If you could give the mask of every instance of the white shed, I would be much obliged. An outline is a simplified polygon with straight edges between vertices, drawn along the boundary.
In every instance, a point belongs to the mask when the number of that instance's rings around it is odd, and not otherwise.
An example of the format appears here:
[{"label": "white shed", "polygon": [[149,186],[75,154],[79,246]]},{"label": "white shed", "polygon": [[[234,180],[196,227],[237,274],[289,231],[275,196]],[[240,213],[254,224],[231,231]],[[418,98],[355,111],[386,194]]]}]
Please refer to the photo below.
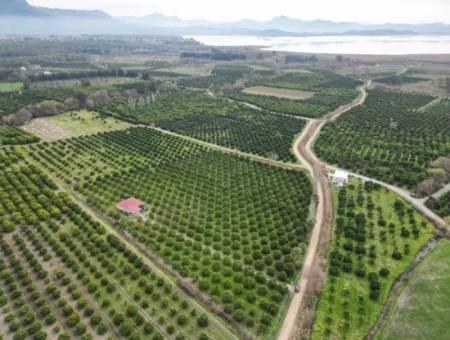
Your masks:
[{"label": "white shed", "polygon": [[334,185],[340,187],[341,187],[348,183],[349,179],[349,174],[346,172],[341,170],[336,170],[332,175],[331,173],[330,178],[332,185]]}]

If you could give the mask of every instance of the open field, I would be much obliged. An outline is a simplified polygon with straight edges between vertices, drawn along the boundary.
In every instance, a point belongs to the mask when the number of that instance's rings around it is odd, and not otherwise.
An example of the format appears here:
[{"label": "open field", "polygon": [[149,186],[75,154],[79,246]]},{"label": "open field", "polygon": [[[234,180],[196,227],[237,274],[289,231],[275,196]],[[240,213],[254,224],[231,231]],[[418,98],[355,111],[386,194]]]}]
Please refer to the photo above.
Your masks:
[{"label": "open field", "polygon": [[84,110],[79,111],[74,111],[51,117],[33,119],[30,123],[24,126],[23,129],[27,131],[35,134],[44,140],[54,140],[68,138],[78,136],[98,133],[99,132],[117,130],[128,128],[131,124],[109,117],[104,117],[97,113]]},{"label": "open field", "polygon": [[297,90],[293,90],[267,87],[263,86],[256,86],[252,87],[244,88],[243,92],[249,94],[266,96],[270,96],[295,100],[302,100],[310,98],[314,96],[313,92]]},{"label": "open field", "polygon": [[46,337],[79,338],[89,335],[98,339],[148,338],[159,339],[182,336],[186,339],[198,339],[203,333],[212,338],[228,338],[227,334],[219,330],[190,298],[172,283],[148,266],[135,254],[130,251],[120,240],[87,214],[64,193],[59,190],[52,180],[37,168],[22,161],[16,152],[0,150],[3,162],[0,168],[0,194],[1,198],[0,223],[2,233],[0,269],[0,300],[5,329],[4,336],[18,338],[33,337],[41,339]]},{"label": "open field", "polygon": [[252,68],[248,66],[235,64],[219,64],[214,67],[211,72],[211,75],[204,77],[192,77],[183,79],[177,82],[182,86],[194,88],[209,88],[215,86],[221,86],[227,84],[234,84],[237,80],[242,79],[245,74],[251,72]]},{"label": "open field", "polygon": [[307,72],[302,72],[286,73],[280,76],[272,77],[260,76],[253,74],[245,84],[250,88],[259,87],[272,89],[279,88],[278,93],[288,93],[291,91],[299,91],[309,93],[314,93],[314,96],[298,99],[289,98],[277,96],[264,96],[243,92],[229,91],[224,94],[234,100],[250,103],[264,109],[287,114],[308,117],[319,117],[329,112],[333,111],[339,107],[352,101],[356,96],[355,86],[361,85],[361,82],[348,77],[341,76],[331,72],[315,70]]},{"label": "open field", "polygon": [[294,162],[295,158],[291,151],[294,138],[303,128],[305,123],[303,120],[271,114],[264,111],[253,110],[243,105],[233,103],[223,98],[213,98],[204,92],[178,91],[153,97],[149,95],[133,99],[122,96],[113,96],[108,102],[97,107],[97,111],[132,122],[153,125],[208,142],[277,160]]},{"label": "open field", "polygon": [[[446,178],[433,175],[445,171],[440,165],[435,166],[439,157],[446,156],[450,151],[450,108],[448,100],[444,100],[430,107],[424,111],[419,109],[435,98],[423,95],[414,95],[374,90],[369,92],[368,99],[364,105],[351,111],[325,126],[316,144],[316,151],[323,160],[347,169],[426,194],[435,192]],[[431,177],[431,182],[419,183]]]},{"label": "open field", "polygon": [[[285,302],[288,294],[287,284],[294,279],[301,263],[310,228],[309,211],[312,195],[311,182],[302,171],[290,171],[210,150],[202,145],[146,128],[141,127],[49,143],[26,149],[28,155],[81,195],[86,202],[128,238],[154,256],[179,277],[179,283],[203,300],[212,301],[215,310],[245,330],[261,335],[267,331]],[[133,195],[145,202],[146,212],[143,218],[122,215],[114,205],[120,200]]]},{"label": "open field", "polygon": [[334,191],[334,206],[336,210],[334,234],[328,251],[327,280],[319,299],[312,335],[312,339],[361,339],[366,336],[370,328],[376,321],[394,281],[408,265],[419,250],[434,234],[434,228],[411,207],[391,192],[372,183],[354,180],[347,186]]},{"label": "open field", "polygon": [[16,92],[22,89],[23,87],[23,83],[21,82],[9,82],[1,83],[0,81],[0,93],[11,92]]},{"label": "open field", "polygon": [[450,269],[450,241],[442,239],[435,247],[417,267],[405,283],[403,284],[402,289],[398,295],[395,303],[387,317],[387,319],[376,337],[379,340],[390,340],[415,339],[419,340],[438,339],[446,339],[450,337],[450,329],[447,316],[450,312],[450,278],[448,274]]}]

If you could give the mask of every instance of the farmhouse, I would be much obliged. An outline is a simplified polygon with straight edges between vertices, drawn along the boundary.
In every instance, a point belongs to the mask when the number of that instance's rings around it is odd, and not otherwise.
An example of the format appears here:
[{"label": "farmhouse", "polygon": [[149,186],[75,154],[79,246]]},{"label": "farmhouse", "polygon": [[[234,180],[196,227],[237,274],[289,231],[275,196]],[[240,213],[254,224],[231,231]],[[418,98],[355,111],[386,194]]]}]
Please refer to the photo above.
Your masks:
[{"label": "farmhouse", "polygon": [[340,187],[341,187],[348,183],[349,178],[349,174],[346,172],[341,170],[337,170],[332,174],[330,176],[330,180],[333,186],[334,185]]},{"label": "farmhouse", "polygon": [[135,198],[128,198],[117,203],[117,209],[128,214],[135,215],[142,213],[144,210],[144,203],[141,201]]}]

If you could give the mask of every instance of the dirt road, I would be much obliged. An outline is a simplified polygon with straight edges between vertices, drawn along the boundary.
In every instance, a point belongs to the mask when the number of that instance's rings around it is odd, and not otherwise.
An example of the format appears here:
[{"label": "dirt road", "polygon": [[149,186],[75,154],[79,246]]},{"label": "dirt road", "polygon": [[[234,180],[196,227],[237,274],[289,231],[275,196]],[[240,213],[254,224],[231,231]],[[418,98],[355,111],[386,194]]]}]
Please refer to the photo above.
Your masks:
[{"label": "dirt road", "polygon": [[[378,184],[393,192],[404,199],[408,202],[417,210],[434,224],[442,231],[448,235],[450,235],[450,228],[446,222],[439,216],[431,210],[425,205],[425,199],[414,198],[411,193],[403,189],[376,179],[375,179],[346,170],[343,171],[348,172],[350,176],[355,177],[360,179]],[[335,170],[339,168],[327,165],[327,168]]]},{"label": "dirt road", "polygon": [[[341,107],[330,113],[320,120],[313,120],[309,121],[303,132],[297,140],[294,146],[294,151],[297,157],[310,173],[314,183],[316,197],[318,202],[316,211],[315,224],[311,233],[308,249],[305,258],[301,274],[297,283],[300,287],[300,291],[293,296],[288,310],[282,326],[278,335],[278,340],[286,340],[290,339],[296,329],[296,322],[299,310],[301,309],[306,293],[316,289],[322,285],[322,281],[320,275],[316,275],[317,271],[322,271],[322,263],[325,255],[325,251],[319,252],[319,245],[323,242],[328,243],[328,237],[332,228],[333,214],[333,204],[332,191],[327,178],[326,169],[320,160],[316,156],[312,150],[312,146],[322,127],[329,121],[334,119],[340,115],[363,103],[367,96],[366,88],[370,82],[359,88],[360,95],[351,103]],[[325,236],[325,240],[320,238]]]}]

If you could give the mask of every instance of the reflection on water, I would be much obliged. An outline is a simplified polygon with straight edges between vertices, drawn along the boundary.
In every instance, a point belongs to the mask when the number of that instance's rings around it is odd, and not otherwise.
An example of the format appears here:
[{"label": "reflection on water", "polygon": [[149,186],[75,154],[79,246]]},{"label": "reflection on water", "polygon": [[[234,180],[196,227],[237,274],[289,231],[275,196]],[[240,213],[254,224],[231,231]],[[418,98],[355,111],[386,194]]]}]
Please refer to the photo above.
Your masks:
[{"label": "reflection on water", "polygon": [[318,53],[343,54],[373,54],[394,55],[417,54],[450,54],[450,36],[336,36],[280,37],[235,36],[204,36],[186,36],[186,38],[192,38],[204,44],[214,46],[260,46],[265,50],[271,50],[291,52]]}]

